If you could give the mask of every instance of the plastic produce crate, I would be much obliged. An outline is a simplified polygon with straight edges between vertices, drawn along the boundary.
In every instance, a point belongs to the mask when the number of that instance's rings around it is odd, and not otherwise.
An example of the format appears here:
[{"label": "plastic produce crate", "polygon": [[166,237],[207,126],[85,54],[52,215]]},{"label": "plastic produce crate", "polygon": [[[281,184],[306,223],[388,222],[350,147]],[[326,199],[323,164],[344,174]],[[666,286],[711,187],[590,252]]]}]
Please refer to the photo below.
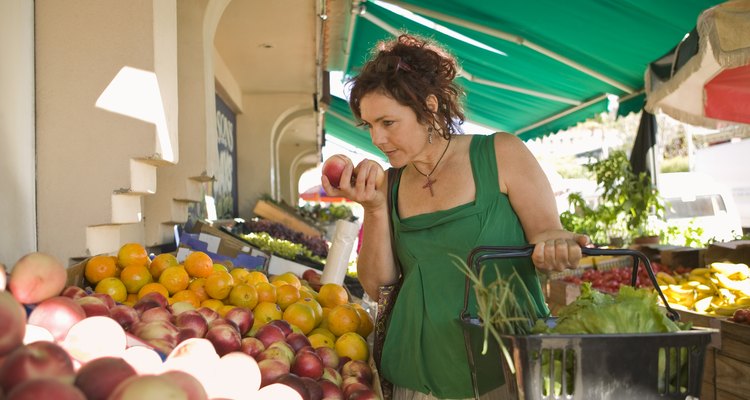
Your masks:
[{"label": "plastic produce crate", "polygon": [[[464,312],[460,315],[476,398],[506,381],[509,391],[520,400],[572,399],[579,400],[624,399],[697,399],[700,394],[706,348],[715,329],[698,328],[671,333],[580,335],[557,335],[543,334],[519,336],[501,335],[504,344],[511,354],[516,370],[514,375],[506,364],[496,341],[488,337],[488,351],[483,356],[484,332],[481,320],[467,313],[470,284],[467,278]],[[469,265],[478,267],[483,260],[531,256],[532,248],[483,247],[475,249],[469,257]],[[639,259],[645,264],[651,278],[655,280],[650,264],[644,255],[632,250],[615,250],[583,249],[590,255],[630,255],[634,257],[633,280],[636,276]],[[663,294],[659,291],[670,319],[679,319],[679,314],[669,307]],[[555,323],[553,318],[548,323]]]}]

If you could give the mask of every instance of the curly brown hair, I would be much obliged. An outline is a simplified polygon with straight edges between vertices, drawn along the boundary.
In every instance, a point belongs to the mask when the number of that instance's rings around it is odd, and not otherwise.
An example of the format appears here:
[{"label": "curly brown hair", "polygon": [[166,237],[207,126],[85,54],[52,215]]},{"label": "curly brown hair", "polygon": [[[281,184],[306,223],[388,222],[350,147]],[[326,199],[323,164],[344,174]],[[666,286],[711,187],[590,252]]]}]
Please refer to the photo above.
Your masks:
[{"label": "curly brown hair", "polygon": [[[460,132],[460,125],[466,120],[459,100],[464,94],[463,89],[454,82],[458,72],[457,60],[444,49],[426,39],[404,33],[395,39],[381,42],[373,49],[373,56],[362,68],[359,74],[349,80],[347,84],[351,87],[349,102],[352,111],[357,119],[361,119],[360,103],[363,97],[371,92],[379,92],[392,98],[402,105],[409,107],[415,112],[419,123],[431,125],[446,140],[452,135]],[[438,101],[438,109],[435,113],[429,109],[426,103],[428,95],[434,95]]]}]

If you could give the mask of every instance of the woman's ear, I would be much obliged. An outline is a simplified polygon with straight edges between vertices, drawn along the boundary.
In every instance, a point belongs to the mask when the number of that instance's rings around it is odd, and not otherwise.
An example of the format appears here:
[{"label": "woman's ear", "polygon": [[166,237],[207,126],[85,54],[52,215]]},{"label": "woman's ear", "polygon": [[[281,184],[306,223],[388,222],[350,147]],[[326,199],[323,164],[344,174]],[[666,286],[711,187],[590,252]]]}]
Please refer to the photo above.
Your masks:
[{"label": "woman's ear", "polygon": [[436,96],[432,94],[431,94],[426,97],[425,102],[426,105],[429,110],[433,113],[437,113],[439,104],[438,100]]}]

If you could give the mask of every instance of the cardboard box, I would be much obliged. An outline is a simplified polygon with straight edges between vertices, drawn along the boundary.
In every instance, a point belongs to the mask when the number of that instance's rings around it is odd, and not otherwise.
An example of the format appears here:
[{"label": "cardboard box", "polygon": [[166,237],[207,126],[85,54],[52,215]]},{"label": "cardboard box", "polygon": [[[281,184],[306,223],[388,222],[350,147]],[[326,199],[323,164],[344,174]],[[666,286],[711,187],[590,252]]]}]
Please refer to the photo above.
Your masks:
[{"label": "cardboard box", "polygon": [[262,200],[259,200],[256,204],[253,211],[257,216],[282,224],[291,229],[312,237],[321,237],[322,233],[318,229],[292,214],[270,202]]},{"label": "cardboard box", "polygon": [[690,269],[704,267],[705,265],[705,256],[707,249],[703,248],[675,247],[677,248],[666,249],[662,250],[660,258],[662,264],[673,269],[681,267]]},{"label": "cardboard box", "polygon": [[217,263],[225,264],[229,269],[239,267],[267,272],[270,255],[262,251],[247,244],[228,240],[206,233],[193,233],[183,232],[180,238],[180,243],[176,255],[178,261],[183,262],[186,257],[192,252],[197,251],[201,251],[207,254]]},{"label": "cardboard box", "polygon": [[705,255],[705,263],[709,264],[713,262],[726,262],[750,264],[750,240],[742,240],[740,241],[724,242],[711,244],[708,248]]}]

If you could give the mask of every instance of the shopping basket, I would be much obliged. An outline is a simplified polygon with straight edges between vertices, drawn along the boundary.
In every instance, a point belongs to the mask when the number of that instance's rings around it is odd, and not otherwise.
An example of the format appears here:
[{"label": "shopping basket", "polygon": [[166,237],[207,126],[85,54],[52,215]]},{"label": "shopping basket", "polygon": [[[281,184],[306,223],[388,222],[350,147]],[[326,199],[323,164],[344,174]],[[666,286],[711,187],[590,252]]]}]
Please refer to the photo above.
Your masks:
[{"label": "shopping basket", "polygon": [[[705,352],[714,329],[696,328],[689,330],[670,333],[575,335],[547,334],[522,335],[501,335],[501,339],[512,357],[516,370],[513,374],[501,355],[497,341],[489,338],[487,352],[481,354],[485,337],[481,319],[470,314],[468,308],[471,283],[467,276],[463,310],[460,316],[476,399],[497,387],[502,380],[507,383],[509,392],[520,400],[570,399],[578,400],[629,399],[696,399],[700,394]],[[677,321],[680,315],[671,308],[659,287],[649,261],[642,253],[632,250],[583,248],[583,255],[633,256],[632,283],[635,288],[639,264],[643,265],[664,304],[668,318]],[[468,257],[468,266],[478,271],[485,260],[531,257],[533,246],[515,247],[481,246],[474,249]],[[554,317],[547,323],[554,324]]]}]

